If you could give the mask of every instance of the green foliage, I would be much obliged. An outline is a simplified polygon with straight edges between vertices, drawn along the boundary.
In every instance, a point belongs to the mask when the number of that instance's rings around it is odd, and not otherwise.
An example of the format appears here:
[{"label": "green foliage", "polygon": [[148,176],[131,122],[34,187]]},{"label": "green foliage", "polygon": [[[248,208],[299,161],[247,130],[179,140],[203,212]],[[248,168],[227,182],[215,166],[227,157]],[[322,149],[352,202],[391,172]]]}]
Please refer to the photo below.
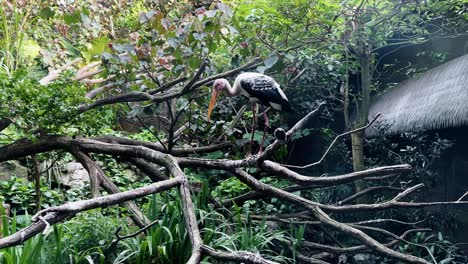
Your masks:
[{"label": "green foliage", "polygon": [[[47,264],[51,263],[58,264],[68,264],[100,263],[104,264],[105,259],[103,253],[105,248],[112,239],[116,229],[125,220],[110,216],[104,216],[98,209],[84,214],[80,214],[73,220],[53,227],[53,234],[44,235],[39,234],[28,240],[22,245],[8,248],[0,250],[0,262],[7,264],[30,264]],[[31,223],[30,216],[17,216],[15,213],[10,220],[4,215],[3,207],[0,212],[3,216],[2,219],[2,232],[3,236],[15,233],[22,227],[29,225]]]},{"label": "green foliage", "polygon": [[117,217],[119,213],[106,215],[104,210],[97,209],[79,215],[73,219],[61,225],[54,226],[54,234],[48,237],[47,248],[51,259],[55,259],[55,263],[88,263],[91,259],[95,263],[104,263],[105,258],[104,251],[112,240],[119,225],[125,224],[125,219]]},{"label": "green foliage", "polygon": [[4,4],[0,5],[0,65],[5,73],[9,76],[13,75],[19,68],[31,64],[32,59],[38,56],[40,48],[38,44],[27,36],[27,31],[33,22],[34,19],[27,8],[19,8],[17,5],[16,0],[13,0],[10,6]]},{"label": "green foliage", "polygon": [[412,165],[413,169],[410,175],[401,180],[401,184],[405,187],[411,185],[415,182],[423,182],[432,186],[437,185],[437,177],[432,170],[444,153],[451,148],[453,144],[450,140],[442,138],[437,134],[421,133],[404,133],[395,137],[378,136],[368,140],[367,143],[368,156],[367,161],[371,166],[395,164],[402,164],[406,163]]},{"label": "green foliage", "polygon": [[[3,69],[0,73],[0,101],[9,103],[0,105],[0,117],[10,117],[15,123],[2,133],[1,145],[17,139],[46,134],[58,134],[71,136],[109,134],[153,142],[165,136],[165,132],[149,127],[136,135],[113,131],[117,115],[137,119],[141,116],[154,116],[166,111],[162,105],[132,104],[122,107],[107,107],[77,116],[77,106],[87,102],[83,97],[90,88],[73,81],[70,73],[48,86],[39,86],[37,79],[47,67],[55,68],[76,57],[82,57],[86,63],[102,59],[106,70],[99,77],[113,76],[117,89],[109,90],[106,95],[131,91],[148,91],[181,77],[191,78],[205,60],[211,61],[204,74],[209,75],[238,66],[253,56],[265,57],[264,63],[254,70],[274,76],[286,91],[295,109],[295,113],[282,120],[275,113],[271,118],[273,127],[292,123],[311,109],[317,100],[328,99],[330,107],[322,119],[326,126],[334,121],[336,109],[341,110],[341,95],[338,83],[359,70],[355,58],[347,53],[364,42],[372,47],[372,54],[402,38],[413,46],[427,40],[432,36],[425,25],[440,16],[462,11],[462,5],[451,1],[427,1],[419,7],[414,1],[404,5],[394,1],[314,1],[306,0],[284,1],[257,1],[237,0],[214,3],[195,9],[193,1],[104,1],[82,0],[52,6],[42,3],[9,10],[0,6],[1,62]],[[108,246],[120,226],[122,234],[134,232],[136,227],[128,224],[126,208],[114,208],[83,213],[71,221],[55,226],[53,235],[39,235],[20,246],[0,251],[1,260],[7,263],[29,263],[27,259],[43,263],[182,263],[190,257],[191,248],[182,213],[183,209],[176,191],[136,200],[145,207],[150,218],[159,221],[148,232],[123,241],[111,254],[107,254]],[[265,221],[253,221],[249,214],[271,214],[295,212],[296,208],[275,198],[250,201],[239,208],[218,212],[209,205],[211,197],[233,197],[248,191],[248,187],[237,179],[214,170],[194,171],[186,169],[187,174],[198,193],[194,194],[201,231],[207,245],[224,250],[248,250],[279,262],[294,262],[302,239],[312,234],[306,226],[280,227]],[[238,143],[231,150],[208,153],[205,158],[245,157],[245,143],[251,139],[247,127],[253,112],[246,111],[243,120],[235,128],[231,123],[236,114],[233,110],[242,99],[221,100],[214,121],[206,122],[207,87],[201,87],[198,92],[175,99],[175,109],[183,115],[178,121],[190,121],[190,132],[183,136],[186,145],[201,145],[221,138]],[[449,142],[409,135],[406,140],[417,145],[399,145],[375,139],[373,145],[390,147],[396,155],[381,149],[371,149],[369,163],[377,166],[386,162],[409,162],[417,168],[413,178],[400,180],[403,187],[418,179],[428,179],[428,166],[448,147]],[[35,207],[33,184],[15,178],[0,184],[4,200],[19,210],[28,211]],[[148,179],[130,180],[121,162],[103,155],[95,155],[103,169],[122,190],[148,185]],[[455,247],[444,239],[418,234],[414,241],[427,245],[438,261],[448,261],[458,253]],[[301,196],[318,201],[335,202],[350,193],[350,186],[298,192]],[[42,186],[44,207],[64,202],[64,195]],[[16,232],[18,221],[25,225],[29,218],[14,215],[10,221],[3,216],[4,236]],[[293,135],[293,140],[320,133],[326,142],[332,140],[335,134],[330,128],[319,131],[305,129]],[[349,164],[343,161],[348,153],[343,144],[331,155],[340,161],[330,161],[336,171],[343,171]],[[251,171],[263,181],[279,188],[287,186],[286,182],[256,171]],[[285,252],[278,252],[286,238],[293,241],[293,260],[281,256]],[[66,200],[79,200],[88,195],[87,189],[74,189],[67,192]],[[423,249],[409,244],[398,249],[428,258]],[[275,157],[279,160],[287,156],[288,148],[284,145]],[[362,13],[354,14],[355,6],[364,4]],[[357,22],[359,27],[350,34],[351,22]],[[439,60],[447,59],[447,55],[431,53]],[[261,130],[254,135],[255,142],[261,142]],[[412,74],[420,70],[412,66],[406,73]],[[373,84],[374,89],[381,84],[379,80]],[[391,65],[384,69],[390,71],[396,67]],[[386,198],[381,193],[377,200]]]},{"label": "green foliage", "polygon": [[266,221],[254,222],[248,215],[245,219],[241,217],[245,216],[239,211],[237,211],[234,216],[235,221],[233,223],[225,222],[220,223],[215,229],[211,227],[206,228],[202,231],[213,234],[212,240],[208,245],[228,251],[247,251],[261,254],[264,257],[280,263],[286,263],[290,259],[282,255],[283,252],[278,252],[277,243],[286,242],[284,231],[275,230],[276,227],[268,225]]},{"label": "green foliage", "polygon": [[132,263],[185,263],[191,255],[191,245],[189,236],[185,229],[185,224],[183,216],[183,212],[180,199],[176,199],[171,195],[162,194],[153,196],[148,206],[150,220],[158,220],[158,224],[150,228],[146,236],[137,236],[121,242],[124,249],[125,250],[117,255],[117,259],[128,258],[133,258]]},{"label": "green foliage", "polygon": [[[24,243],[24,245],[16,247],[12,247],[0,250],[0,262],[7,264],[45,264],[47,260],[45,257],[44,236],[40,234],[29,240]],[[15,233],[19,230],[17,226],[19,217],[14,213],[10,223],[1,202],[0,204],[1,226],[2,236],[5,237],[11,234]],[[27,216],[22,218],[25,220],[23,224],[26,225],[30,224],[30,218]]]},{"label": "green foliage", "polygon": [[399,251],[407,253],[415,256],[424,258],[429,261],[435,261],[442,264],[451,264],[464,263],[468,261],[468,257],[462,252],[458,246],[450,241],[443,237],[442,233],[431,234],[424,232],[419,232],[410,240],[410,244],[401,245],[398,247]]},{"label": "green foliage", "polygon": [[35,80],[30,78],[27,71],[24,69],[14,73],[12,77],[7,76],[0,72],[0,101],[9,103],[0,105],[0,116],[12,118],[18,128],[22,128],[23,136],[30,136],[33,134],[44,134],[83,135],[96,133],[104,127],[110,126],[113,119],[113,113],[105,109],[96,111],[99,113],[86,113],[77,118],[77,109],[80,104],[85,102],[84,95],[86,91],[83,85],[72,81],[66,77],[58,80],[46,86],[42,86]]},{"label": "green foliage", "polygon": [[[18,178],[13,176],[10,180],[6,181],[0,181],[0,196],[2,201],[6,203],[11,205],[11,209],[24,212],[33,212],[36,207],[36,200],[35,187],[33,183],[26,180],[22,178]],[[42,194],[41,201],[41,206],[45,208],[61,204],[65,200],[63,195],[59,190],[50,189],[43,180],[41,183],[41,190]]]},{"label": "green foliage", "polygon": [[246,192],[249,188],[248,186],[243,183],[238,179],[236,177],[232,177],[223,181],[218,185],[214,191],[213,195],[216,197],[234,197],[241,194]]}]

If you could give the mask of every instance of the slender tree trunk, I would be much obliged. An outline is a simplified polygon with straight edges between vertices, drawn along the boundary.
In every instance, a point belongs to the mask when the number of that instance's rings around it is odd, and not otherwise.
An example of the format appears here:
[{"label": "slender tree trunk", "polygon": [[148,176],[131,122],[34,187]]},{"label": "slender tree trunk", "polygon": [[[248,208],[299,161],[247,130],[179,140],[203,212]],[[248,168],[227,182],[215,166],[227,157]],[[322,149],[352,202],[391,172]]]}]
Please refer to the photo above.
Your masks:
[{"label": "slender tree trunk", "polygon": [[35,186],[36,207],[36,209],[38,213],[41,209],[41,191],[40,178],[39,163],[35,155],[31,155],[31,156],[33,163],[33,175]]},{"label": "slender tree trunk", "polygon": [[[370,104],[370,85],[371,81],[370,70],[370,55],[364,46],[363,52],[360,57],[361,79],[361,98],[359,106],[356,125],[359,127],[366,125],[368,121],[369,110]],[[360,171],[365,169],[363,147],[365,136],[364,130],[363,132],[354,133],[351,137],[352,141],[352,145],[353,165],[354,171]],[[366,184],[364,180],[360,180],[355,182],[355,186],[356,192],[362,191],[366,188]],[[366,200],[366,197],[363,196],[362,199]],[[364,202],[363,200],[358,202]]]}]

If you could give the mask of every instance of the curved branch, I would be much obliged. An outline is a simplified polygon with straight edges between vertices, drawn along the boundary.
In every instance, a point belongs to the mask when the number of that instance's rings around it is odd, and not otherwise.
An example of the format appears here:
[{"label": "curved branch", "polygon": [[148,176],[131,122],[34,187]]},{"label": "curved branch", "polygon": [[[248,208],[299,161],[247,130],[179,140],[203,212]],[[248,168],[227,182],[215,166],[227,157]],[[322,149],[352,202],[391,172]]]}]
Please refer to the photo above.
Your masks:
[{"label": "curved branch", "polygon": [[357,172],[350,173],[338,176],[332,176],[314,177],[306,176],[299,174],[271,161],[264,161],[262,167],[269,171],[287,179],[293,180],[301,184],[305,184],[311,186],[331,186],[333,185],[349,183],[359,179],[367,178],[372,176],[373,177],[389,175],[393,175],[408,172],[413,168],[407,164],[381,167],[369,169]]},{"label": "curved branch", "polygon": [[260,255],[254,254],[250,252],[241,251],[231,252],[227,252],[216,250],[208,246],[204,245],[202,247],[203,253],[219,260],[228,261],[234,261],[243,263],[260,264],[279,264],[279,263],[262,258]]},{"label": "curved branch", "polygon": [[94,198],[90,199],[71,202],[62,205],[49,207],[40,211],[32,217],[32,221],[36,221],[38,217],[51,212],[55,212],[71,214],[75,214],[79,212],[88,210],[100,207],[101,208],[117,204],[139,198],[143,197],[147,195],[167,190],[182,183],[182,179],[180,177],[176,177],[171,179],[159,182],[146,186],[134,189],[127,191]]},{"label": "curved branch", "polygon": [[166,190],[180,184],[182,178],[176,178],[165,181],[156,183],[143,187],[120,193],[91,199],[68,203],[60,206],[52,207],[42,210],[32,218],[35,220],[41,216],[41,221],[34,222],[27,227],[9,236],[0,239],[0,248],[4,248],[18,245],[35,235],[40,233],[46,229],[47,225],[52,225],[64,220],[68,217],[73,215],[79,212],[99,207],[114,205],[150,194]]},{"label": "curved branch", "polygon": [[[367,251],[370,249],[364,245],[355,246],[343,248],[324,245],[307,241],[303,241],[302,245],[305,247],[310,248],[317,249],[321,251],[328,252],[336,254],[351,253],[356,253],[360,252]],[[404,239],[410,234],[416,232],[423,232],[430,231],[430,229],[424,228],[420,228],[416,229],[413,229],[405,231],[401,236],[400,234],[399,239],[397,239],[396,239],[384,244],[383,245],[387,247],[392,247],[402,240],[400,240],[400,239]]]}]

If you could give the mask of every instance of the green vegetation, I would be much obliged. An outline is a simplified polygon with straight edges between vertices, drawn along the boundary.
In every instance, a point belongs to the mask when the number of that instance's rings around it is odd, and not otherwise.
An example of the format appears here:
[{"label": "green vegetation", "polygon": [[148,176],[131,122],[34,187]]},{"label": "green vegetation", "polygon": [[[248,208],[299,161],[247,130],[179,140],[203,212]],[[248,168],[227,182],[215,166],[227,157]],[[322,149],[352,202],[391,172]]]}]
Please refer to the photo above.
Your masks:
[{"label": "green vegetation", "polygon": [[[424,45],[437,38],[457,38],[466,32],[466,4],[456,1],[289,0],[164,1],[122,0],[100,1],[40,1],[0,0],[0,161],[17,160],[28,169],[28,178],[19,178],[13,173],[0,183],[1,216],[0,263],[74,263],[185,263],[194,256],[193,227],[187,226],[192,202],[202,244],[200,263],[232,263],[240,260],[207,253],[211,250],[228,254],[254,253],[262,261],[278,263],[323,263],[356,263],[355,256],[360,253],[375,263],[403,263],[400,255],[419,258],[413,263],[467,263],[467,255],[448,233],[454,230],[450,216],[442,217],[432,210],[393,207],[388,210],[334,212],[332,207],[348,204],[347,198],[369,187],[388,186],[391,191],[370,192],[349,202],[357,206],[391,201],[396,194],[422,182],[435,185],[440,179],[431,171],[435,163],[454,143],[437,135],[408,133],[390,138],[382,135],[367,140],[362,131],[338,140],[322,162],[309,168],[293,168],[295,175],[283,164],[306,164],[320,159],[327,148],[342,131],[364,126],[368,121],[370,98],[395,84],[459,55],[450,50],[430,49]],[[316,120],[305,125],[277,146],[274,153],[265,159],[281,167],[281,171],[265,167],[264,160],[244,161],[242,167],[253,179],[239,177],[236,165],[221,167],[216,162],[226,164],[244,159],[249,147],[251,120],[255,112],[240,97],[220,98],[211,121],[206,116],[213,75],[220,74],[231,81],[238,73],[229,71],[238,68],[272,75],[280,84],[294,108],[294,113],[271,112],[266,144],[277,142],[276,128],[289,129],[324,100],[328,104]],[[134,199],[134,207],[124,203],[73,212],[48,226],[31,218],[38,210],[94,198],[91,187],[98,182],[100,196],[152,186],[154,182],[177,177],[178,168],[185,179],[174,188]],[[395,164],[411,164],[413,171],[379,181],[355,180],[329,184],[306,183],[304,175],[330,176]],[[60,180],[66,166],[73,161],[81,163],[89,178],[79,188],[66,185]],[[45,225],[31,238],[8,247],[1,243],[29,225]],[[255,188],[253,183],[285,190],[297,200],[291,201],[270,192],[258,197],[243,200]],[[373,251],[356,230],[386,246],[390,253]],[[405,221],[405,226],[394,223],[360,224],[356,222],[379,218]],[[135,218],[135,207],[153,224],[142,230]],[[310,212],[317,203],[335,222],[331,223]],[[259,132],[253,136],[255,150],[262,140],[263,118],[259,111]],[[398,51],[409,47],[415,51],[411,58],[402,59]],[[333,226],[337,222],[355,230],[353,235]],[[413,202],[425,198],[422,191],[406,199]],[[424,221],[427,215],[436,216],[437,220]],[[10,205],[8,215],[1,204]],[[215,145],[214,151],[202,149]],[[308,207],[300,203],[307,198]],[[352,250],[356,245],[366,249]]]}]

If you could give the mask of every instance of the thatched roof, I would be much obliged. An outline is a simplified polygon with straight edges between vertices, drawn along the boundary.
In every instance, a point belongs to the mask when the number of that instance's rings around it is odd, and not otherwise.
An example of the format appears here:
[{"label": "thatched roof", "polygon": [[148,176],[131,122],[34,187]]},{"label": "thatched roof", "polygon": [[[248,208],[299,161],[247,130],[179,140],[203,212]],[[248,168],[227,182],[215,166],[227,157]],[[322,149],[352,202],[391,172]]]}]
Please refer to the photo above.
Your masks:
[{"label": "thatched roof", "polygon": [[[381,111],[382,115],[379,120],[380,124],[386,126],[386,134],[395,134],[403,132],[429,130],[468,125],[468,54],[457,58],[430,70],[419,77],[408,80],[386,91],[382,94],[374,99],[371,104],[369,117],[372,117]],[[375,126],[367,129],[366,134],[370,136],[374,135],[376,132]]]}]

